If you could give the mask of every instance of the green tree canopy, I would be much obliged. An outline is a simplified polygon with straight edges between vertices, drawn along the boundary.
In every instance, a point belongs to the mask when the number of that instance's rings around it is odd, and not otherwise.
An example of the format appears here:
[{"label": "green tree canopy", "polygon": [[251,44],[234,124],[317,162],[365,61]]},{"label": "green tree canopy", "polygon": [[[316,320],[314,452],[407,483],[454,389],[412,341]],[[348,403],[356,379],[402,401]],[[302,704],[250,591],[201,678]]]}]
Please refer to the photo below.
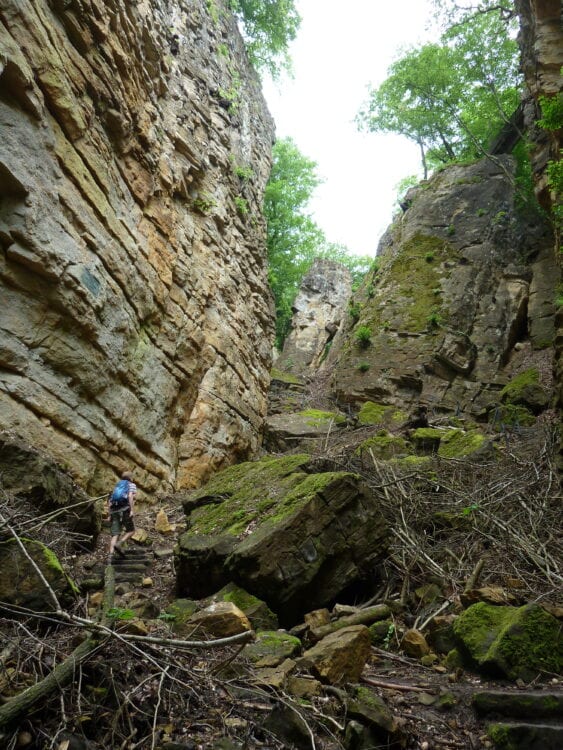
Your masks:
[{"label": "green tree canopy", "polygon": [[401,134],[416,142],[420,148],[425,177],[428,169],[459,159],[475,158],[482,155],[491,141],[516,108],[519,100],[518,49],[501,12],[479,12],[464,22],[457,22],[445,31],[439,42],[408,50],[389,67],[387,79],[377,88],[371,88],[367,105],[359,114],[357,120],[360,127],[376,132],[392,132]]},{"label": "green tree canopy", "polygon": [[290,60],[288,52],[289,45],[295,38],[301,22],[301,18],[295,7],[294,0],[230,0],[230,7],[241,22],[249,56],[253,64],[257,70],[267,70],[273,78],[278,77],[282,69],[288,70],[290,66]]},{"label": "green tree canopy", "polygon": [[292,306],[301,281],[315,259],[321,257],[338,261],[347,266],[355,277],[365,274],[372,262],[372,258],[349,255],[345,247],[328,242],[324,234],[307,211],[310,200],[321,181],[317,174],[317,163],[302,154],[291,138],[277,140],[273,150],[273,163],[270,178],[265,191],[264,210],[267,222],[267,239],[269,266],[269,278],[276,304],[276,344],[281,347],[290,327],[292,315]]}]

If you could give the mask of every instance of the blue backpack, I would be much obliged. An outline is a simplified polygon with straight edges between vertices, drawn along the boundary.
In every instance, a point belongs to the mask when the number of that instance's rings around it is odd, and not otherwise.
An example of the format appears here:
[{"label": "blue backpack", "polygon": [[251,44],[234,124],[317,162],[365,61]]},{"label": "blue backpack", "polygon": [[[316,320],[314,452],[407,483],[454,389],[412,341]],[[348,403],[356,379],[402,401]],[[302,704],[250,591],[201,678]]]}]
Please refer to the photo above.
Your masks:
[{"label": "blue backpack", "polygon": [[116,485],[111,495],[110,502],[111,509],[114,510],[122,509],[128,506],[128,498],[130,486],[130,482],[126,479],[121,479]]}]

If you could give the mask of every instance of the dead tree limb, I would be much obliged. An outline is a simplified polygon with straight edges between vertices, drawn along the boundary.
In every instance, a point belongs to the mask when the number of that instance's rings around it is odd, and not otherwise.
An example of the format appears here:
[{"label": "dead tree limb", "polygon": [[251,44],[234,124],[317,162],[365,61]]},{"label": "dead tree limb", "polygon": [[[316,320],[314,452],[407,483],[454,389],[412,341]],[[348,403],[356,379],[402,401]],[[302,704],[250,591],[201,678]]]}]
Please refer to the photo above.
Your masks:
[{"label": "dead tree limb", "polygon": [[388,606],[384,604],[380,604],[362,610],[352,615],[341,618],[332,623],[311,629],[311,635],[314,639],[319,640],[332,633],[349,626],[361,624],[369,624],[390,616],[391,612]]}]

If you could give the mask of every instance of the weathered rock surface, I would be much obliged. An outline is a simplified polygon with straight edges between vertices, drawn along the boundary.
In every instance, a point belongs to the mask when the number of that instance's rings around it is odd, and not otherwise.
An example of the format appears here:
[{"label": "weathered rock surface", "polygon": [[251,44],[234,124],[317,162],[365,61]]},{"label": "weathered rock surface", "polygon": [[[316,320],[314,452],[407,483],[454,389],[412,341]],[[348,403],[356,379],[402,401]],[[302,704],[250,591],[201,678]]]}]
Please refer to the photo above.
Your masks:
[{"label": "weathered rock surface", "polygon": [[327,348],[334,338],[345,316],[352,285],[351,274],[345,267],[336,262],[324,259],[317,259],[303,279],[293,306],[292,328],[285,341],[283,349],[276,363],[277,368],[300,375],[311,374],[315,372],[328,352]]},{"label": "weathered rock surface", "polygon": [[73,505],[64,515],[63,519],[66,527],[73,531],[84,535],[83,541],[94,543],[100,530],[100,519],[88,497],[68,473],[59,466],[47,455],[35,449],[9,432],[0,432],[0,488],[17,500],[24,498],[45,512]]},{"label": "weathered rock surface", "polygon": [[[407,212],[397,219],[380,243],[380,268],[369,273],[361,291],[353,296],[360,315],[349,318],[326,360],[326,368],[332,368],[333,391],[341,401],[357,403],[372,401],[412,409],[416,404],[439,405],[441,409],[477,415],[495,401],[507,378],[502,372],[516,343],[528,337],[530,285],[533,281],[529,258],[550,247],[551,241],[547,223],[519,212],[514,185],[515,161],[509,156],[499,156],[495,162],[486,159],[468,166],[450,166],[434,176],[417,194]],[[553,295],[555,280],[553,276],[551,289],[544,289],[549,316],[543,308],[542,316],[553,324]],[[370,340],[364,347],[355,337],[360,325],[370,330]],[[548,346],[553,337],[553,327],[549,337],[537,346]]]},{"label": "weathered rock surface", "polygon": [[[547,167],[550,161],[560,160],[562,129],[547,131],[537,126],[536,121],[542,116],[540,104],[541,97],[561,96],[561,68],[563,64],[563,28],[561,24],[561,8],[557,0],[516,0],[515,8],[519,16],[520,28],[518,39],[521,53],[521,65],[526,81],[524,118],[527,131],[527,139],[532,145],[530,156],[534,177],[536,194],[541,205],[550,210],[560,207],[561,195],[557,195],[548,183]],[[556,386],[556,405],[561,416],[563,409],[563,307],[559,307],[555,321],[555,346],[554,371]],[[543,267],[541,275],[534,275],[538,280],[538,290],[549,286],[549,279],[561,280],[561,267],[557,257],[559,252],[558,237],[553,236],[551,245],[546,254],[547,263]],[[560,420],[560,438],[558,458],[559,477],[563,477],[563,420]],[[537,298],[531,297],[531,302],[537,307]]]},{"label": "weathered rock surface", "polygon": [[243,612],[231,602],[217,602],[194,614],[189,619],[188,624],[192,626],[193,632],[202,631],[207,634],[218,638],[227,637],[245,632],[251,630],[251,626],[249,620]]},{"label": "weathered rock surface", "polygon": [[371,648],[371,640],[369,630],[365,625],[354,625],[331,634],[327,636],[305,652],[302,658],[302,663],[309,666],[315,676],[322,681],[333,685],[342,683],[358,681],[368,658]]},{"label": "weathered rock surface", "polygon": [[298,412],[274,414],[267,417],[265,428],[264,447],[273,452],[292,450],[304,444],[305,449],[311,449],[313,439],[322,440],[344,428],[346,424],[346,418],[342,413],[310,409]]},{"label": "weathered rock surface", "polygon": [[209,595],[231,580],[265,601],[278,615],[282,624],[293,624],[305,613],[316,607],[326,606],[350,585],[365,580],[385,553],[387,538],[387,529],[378,508],[377,498],[361,484],[356,476],[346,472],[306,473],[311,459],[305,455],[294,455],[283,458],[269,458],[232,467],[217,474],[206,486],[187,497],[184,507],[188,516],[188,531],[180,537],[176,562],[178,592],[199,598]]},{"label": "weathered rock surface", "polygon": [[39,612],[52,612],[57,608],[47,589],[29,558],[31,557],[63,606],[70,606],[78,591],[63,569],[56,555],[45,545],[39,542],[28,540],[23,540],[27,555],[25,554],[14,539],[9,538],[0,541],[0,602]]},{"label": "weathered rock surface", "polygon": [[256,451],[266,403],[273,316],[266,275],[262,193],[269,171],[273,127],[235,22],[221,0],[151,0],[143,3],[6,0],[0,10],[0,297],[0,427],[7,426],[66,465],[79,482],[91,492],[105,489],[118,471],[135,466],[140,490],[196,486],[214,470]]},{"label": "weathered rock surface", "polygon": [[527,680],[533,679],[542,672],[559,674],[563,666],[563,638],[559,621],[535,603],[518,608],[509,606],[498,606],[481,603],[477,603],[469,608],[454,621],[453,630],[464,654],[485,673],[504,676],[514,680],[520,678]]}]

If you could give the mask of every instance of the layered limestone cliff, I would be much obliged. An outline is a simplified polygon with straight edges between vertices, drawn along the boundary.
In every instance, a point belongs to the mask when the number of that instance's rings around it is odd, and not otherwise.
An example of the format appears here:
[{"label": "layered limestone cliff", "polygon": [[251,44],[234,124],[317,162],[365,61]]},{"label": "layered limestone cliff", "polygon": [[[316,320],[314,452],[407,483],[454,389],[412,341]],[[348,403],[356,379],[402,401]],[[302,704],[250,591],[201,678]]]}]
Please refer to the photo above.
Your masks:
[{"label": "layered limestone cliff", "polygon": [[334,342],[325,366],[332,371],[333,392],[342,403],[358,404],[369,400],[405,408],[421,404],[439,411],[483,415],[496,399],[507,378],[503,370],[510,361],[517,343],[530,342],[534,349],[543,349],[552,345],[556,268],[549,225],[539,213],[523,208],[515,179],[516,164],[511,156],[498,156],[467,166],[449,166],[410,194],[410,207],[397,219],[380,243],[378,268],[374,268],[352,303],[355,312]]},{"label": "layered limestone cliff", "polygon": [[[526,82],[526,124],[529,134],[529,139],[533,146],[531,156],[538,199],[549,211],[555,201],[561,201],[562,197],[554,194],[548,185],[546,168],[549,161],[561,159],[561,141],[562,129],[547,131],[536,126],[535,121],[541,116],[540,97],[562,96],[563,84],[561,70],[563,63],[563,31],[560,0],[516,0],[515,6],[520,18],[519,42],[521,51],[522,67]],[[563,308],[559,308],[556,317],[555,353],[554,368],[557,407],[561,416],[563,412]],[[561,420],[561,436],[558,463],[560,474],[563,478],[563,420]],[[555,234],[553,257],[560,259],[560,228]],[[556,274],[560,280],[560,262]]]},{"label": "layered limestone cliff", "polygon": [[292,328],[285,341],[282,352],[277,363],[281,369],[300,375],[314,374],[328,353],[331,343],[345,316],[352,285],[351,275],[348,269],[336,262],[325,259],[317,259],[303,279],[293,305]]},{"label": "layered limestone cliff", "polygon": [[220,0],[4,0],[0,9],[0,424],[57,458],[90,491],[105,489],[117,470],[132,466],[142,489],[195,486],[215,469],[252,454],[257,447],[265,408],[271,352],[273,312],[267,284],[261,199],[269,171],[273,126],[234,20]]}]

